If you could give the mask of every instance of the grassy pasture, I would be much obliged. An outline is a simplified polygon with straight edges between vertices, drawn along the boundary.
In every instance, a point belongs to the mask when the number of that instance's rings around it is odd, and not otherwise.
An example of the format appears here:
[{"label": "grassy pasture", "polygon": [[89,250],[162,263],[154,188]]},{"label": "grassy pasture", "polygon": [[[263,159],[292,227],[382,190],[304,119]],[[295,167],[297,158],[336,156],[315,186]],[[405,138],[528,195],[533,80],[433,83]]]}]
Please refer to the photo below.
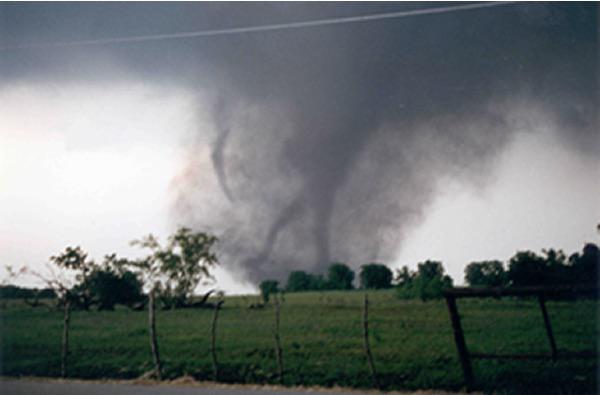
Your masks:
[{"label": "grassy pasture", "polygon": [[[287,385],[334,385],[363,388],[372,383],[363,349],[361,317],[363,291],[339,292],[287,293],[281,313],[281,334]],[[434,388],[456,390],[462,388],[462,377],[445,302],[399,301],[392,291],[369,292],[371,304],[370,313],[371,345],[380,381],[385,389],[415,389]],[[135,378],[151,368],[151,357],[146,323],[147,313],[120,309],[113,312],[74,312],[72,316],[69,376],[81,378]],[[222,381],[244,383],[275,383],[277,371],[274,350],[274,310],[271,306],[253,311],[246,306],[258,301],[258,297],[228,297],[219,317],[217,345]],[[537,301],[524,299],[458,300],[467,344],[471,351],[515,353],[547,352],[549,347]],[[2,375],[59,376],[62,312],[12,305],[0,310],[0,349]],[[550,361],[473,361],[477,385],[480,389],[524,393],[596,393],[596,360],[567,360],[554,363]],[[210,334],[211,310],[188,310],[158,311],[157,322],[160,349],[167,379],[189,374],[199,379],[211,379]],[[596,348],[598,337],[598,303],[593,301],[549,302],[548,308],[559,349],[576,351]]]}]

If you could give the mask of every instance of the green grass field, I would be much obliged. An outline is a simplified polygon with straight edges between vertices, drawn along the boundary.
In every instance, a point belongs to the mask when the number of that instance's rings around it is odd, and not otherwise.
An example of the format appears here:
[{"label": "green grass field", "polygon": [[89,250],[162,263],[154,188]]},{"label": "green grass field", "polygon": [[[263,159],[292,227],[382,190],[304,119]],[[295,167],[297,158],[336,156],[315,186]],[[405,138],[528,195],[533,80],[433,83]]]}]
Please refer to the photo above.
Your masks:
[{"label": "green grass field", "polygon": [[[315,385],[366,388],[372,383],[363,349],[362,328],[362,292],[329,292],[287,294],[281,312],[281,327],[286,385]],[[384,389],[420,389],[431,388],[459,390],[463,383],[445,302],[399,301],[392,291],[370,292],[370,339],[377,371]],[[151,368],[151,356],[147,331],[147,313],[120,309],[113,312],[74,312],[72,316],[69,376],[80,378],[136,378]],[[247,308],[248,304],[258,302],[258,297],[228,297],[220,314],[218,326],[218,352],[222,381],[244,383],[275,383],[277,378],[273,336],[274,310],[271,306],[257,310]],[[468,347],[471,351],[515,353],[548,352],[549,348],[540,311],[535,300],[508,299],[504,300],[485,299],[481,300],[458,300]],[[41,376],[59,376],[63,313],[42,308],[10,306],[0,310],[2,374],[8,376],[30,375]],[[523,393],[596,393],[597,360],[558,361],[473,361],[477,387],[481,389]],[[167,379],[189,374],[199,379],[211,380],[210,329],[212,310],[158,311],[157,323],[160,349]],[[596,349],[598,337],[598,303],[593,301],[549,302],[548,307],[559,349],[572,351]]]}]

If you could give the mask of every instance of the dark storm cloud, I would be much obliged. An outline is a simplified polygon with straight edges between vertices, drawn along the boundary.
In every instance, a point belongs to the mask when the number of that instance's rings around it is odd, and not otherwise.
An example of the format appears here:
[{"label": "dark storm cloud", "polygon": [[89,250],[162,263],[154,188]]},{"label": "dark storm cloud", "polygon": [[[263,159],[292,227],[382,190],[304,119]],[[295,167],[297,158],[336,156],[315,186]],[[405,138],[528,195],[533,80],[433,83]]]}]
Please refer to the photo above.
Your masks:
[{"label": "dark storm cloud", "polygon": [[[223,263],[243,271],[253,281],[271,277],[281,279],[293,268],[321,271],[335,258],[357,266],[372,259],[391,260],[406,233],[422,216],[443,178],[449,177],[484,186],[496,158],[518,127],[508,113],[515,102],[542,108],[561,131],[562,139],[579,154],[598,152],[597,43],[597,6],[521,4],[495,8],[374,22],[195,39],[171,40],[90,48],[58,48],[5,53],[0,63],[1,83],[21,79],[50,78],[55,80],[115,77],[93,59],[112,59],[139,77],[200,89],[213,99],[214,130],[212,160],[222,191],[208,191],[190,176],[178,191],[178,220],[199,227],[210,227],[222,235]],[[3,46],[24,42],[63,41],[288,22],[439,6],[435,4],[288,3],[146,4],[2,4]],[[229,197],[220,210],[208,210],[199,203],[207,193]]]}]

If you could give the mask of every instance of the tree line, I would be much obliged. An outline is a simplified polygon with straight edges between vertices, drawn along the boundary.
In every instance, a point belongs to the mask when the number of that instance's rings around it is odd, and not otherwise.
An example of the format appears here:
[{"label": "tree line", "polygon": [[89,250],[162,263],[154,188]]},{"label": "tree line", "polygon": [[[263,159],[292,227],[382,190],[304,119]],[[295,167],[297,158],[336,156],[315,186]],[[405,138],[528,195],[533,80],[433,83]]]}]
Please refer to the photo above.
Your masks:
[{"label": "tree line", "polygon": [[27,288],[21,287],[14,285],[0,285],[0,299],[47,299],[56,297],[54,291],[50,288],[45,288],[41,289],[35,288]]},{"label": "tree line", "polygon": [[[467,285],[475,287],[542,286],[586,284],[597,284],[600,255],[598,246],[592,243],[586,243],[581,252],[576,252],[567,257],[563,250],[543,249],[541,256],[531,251],[519,251],[509,260],[507,267],[502,261],[494,260],[471,262],[466,267],[464,280]],[[446,272],[441,261],[428,260],[417,264],[417,270],[411,270],[405,265],[393,273],[389,267],[381,263],[370,263],[360,267],[358,276],[360,289],[385,289],[395,287],[398,298],[428,300],[442,297],[443,290],[453,286],[454,281]],[[293,292],[355,289],[354,281],[356,276],[355,272],[345,263],[335,262],[329,266],[325,275],[296,270],[289,273],[285,286],[281,287],[278,281],[271,279],[261,282],[260,288],[264,303],[269,301],[269,295],[278,292]]]},{"label": "tree line", "polygon": [[[209,269],[218,262],[213,251],[217,238],[209,234],[200,232],[195,233],[186,228],[181,228],[168,238],[168,242],[163,247],[154,236],[150,235],[131,243],[150,251],[147,256],[135,260],[119,257],[115,254],[106,255],[101,263],[96,263],[79,247],[69,247],[49,260],[56,269],[71,273],[72,281],[68,284],[55,278],[46,278],[36,273],[48,286],[40,290],[7,285],[0,286],[0,299],[20,298],[30,302],[34,306],[39,305],[39,299],[57,297],[60,305],[68,297],[72,308],[87,310],[94,308],[101,310],[113,310],[118,303],[138,311],[145,308],[148,298],[143,289],[153,289],[158,306],[165,309],[203,306],[209,297],[194,302],[194,290],[203,278],[210,277]],[[259,286],[264,303],[268,302],[270,295],[279,292],[291,292],[363,289],[382,289],[395,288],[397,296],[402,299],[417,299],[426,300],[440,298],[444,289],[453,286],[454,282],[440,261],[428,260],[417,264],[416,271],[404,266],[394,272],[386,264],[374,262],[361,266],[357,274],[344,262],[333,262],[324,274],[295,270],[291,271],[284,286],[271,279],[261,282]],[[477,287],[540,286],[583,284],[597,284],[600,255],[598,245],[587,242],[581,251],[567,256],[562,250],[546,249],[539,254],[531,251],[519,251],[505,263],[498,260],[471,262],[465,268],[464,280],[467,285]]]},{"label": "tree line", "polygon": [[517,286],[541,286],[585,284],[598,284],[598,267],[600,263],[600,255],[598,246],[592,243],[586,243],[581,252],[576,252],[567,257],[562,250],[549,249],[545,250],[539,255],[531,251],[519,251],[508,262],[507,268],[501,261],[494,260],[470,263],[465,269],[465,282],[471,286],[492,287]]},{"label": "tree line", "polygon": [[[261,282],[259,286],[264,302],[268,302],[270,294],[284,291],[289,292],[319,291],[328,290],[350,290],[354,289],[355,272],[345,263],[335,262],[328,267],[327,275],[315,274],[300,270],[291,271],[288,276],[285,287],[281,288],[278,281],[270,279]],[[371,263],[361,266],[359,276],[360,288],[369,289],[384,289],[392,287],[393,273],[386,265],[379,263]]]},{"label": "tree line", "polygon": [[[147,255],[138,259],[130,259],[111,254],[107,255],[98,263],[91,259],[81,247],[66,247],[64,251],[50,257],[47,273],[41,273],[25,267],[18,271],[18,275],[29,274],[39,279],[46,285],[43,290],[22,288],[12,285],[0,286],[0,298],[56,298],[60,307],[68,302],[71,308],[83,310],[113,310],[117,304],[123,305],[135,310],[142,310],[147,306],[149,293],[154,292],[157,304],[163,309],[194,307],[206,303],[208,296],[197,302],[194,298],[194,292],[200,281],[210,277],[210,269],[218,263],[214,248],[217,238],[207,233],[193,231],[187,228],[180,228],[168,238],[167,243],[162,245],[152,234],[130,243],[148,251]],[[17,275],[9,269],[13,276]]]}]

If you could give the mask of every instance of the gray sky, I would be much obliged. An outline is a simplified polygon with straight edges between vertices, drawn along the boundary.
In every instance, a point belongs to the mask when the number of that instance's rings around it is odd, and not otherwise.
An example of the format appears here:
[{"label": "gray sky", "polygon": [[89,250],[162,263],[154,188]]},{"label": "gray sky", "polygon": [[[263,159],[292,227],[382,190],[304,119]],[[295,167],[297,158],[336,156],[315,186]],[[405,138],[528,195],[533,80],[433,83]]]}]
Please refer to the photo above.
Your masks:
[{"label": "gray sky", "polygon": [[[251,283],[270,277],[283,279],[291,269],[323,271],[329,262],[340,259],[355,268],[374,259],[394,267],[431,258],[441,260],[459,284],[465,264],[473,260],[507,259],[520,249],[563,248],[569,254],[598,239],[595,227],[600,219],[597,98],[597,6],[521,4],[476,10],[292,30],[117,44],[3,50],[0,59],[0,263],[41,267],[49,256],[69,245],[82,245],[96,260],[113,251],[130,257],[139,254],[127,242],[151,232],[163,238],[180,224],[214,232],[221,236],[219,286],[232,293],[253,290]],[[271,24],[430,8],[452,4],[336,4],[273,3],[263,4],[203,3],[57,4],[1,3],[0,8],[0,47],[5,47]]]}]

